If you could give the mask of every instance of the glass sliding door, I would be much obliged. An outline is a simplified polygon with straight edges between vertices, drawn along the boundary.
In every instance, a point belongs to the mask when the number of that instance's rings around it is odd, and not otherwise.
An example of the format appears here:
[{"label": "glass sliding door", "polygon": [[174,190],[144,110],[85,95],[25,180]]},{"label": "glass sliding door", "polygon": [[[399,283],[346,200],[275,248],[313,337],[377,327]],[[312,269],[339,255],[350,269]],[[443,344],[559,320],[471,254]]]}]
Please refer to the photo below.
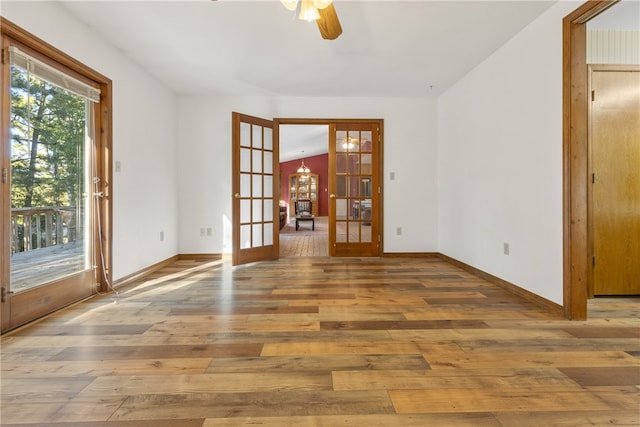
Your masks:
[{"label": "glass sliding door", "polygon": [[10,159],[11,193],[11,289],[13,293],[21,292],[90,268],[88,208],[90,188],[90,168],[87,162],[93,137],[87,133],[91,128],[91,100],[59,87],[31,72],[28,60],[20,61],[19,53],[12,49],[11,82],[11,120],[10,124],[11,152]]},{"label": "glass sliding door", "polygon": [[[2,168],[1,208],[3,221],[0,233],[2,239],[1,330],[5,331],[96,293],[100,284],[98,273],[106,282],[110,263],[110,226],[110,209],[106,209],[109,197],[105,195],[107,187],[103,181],[110,175],[104,171],[109,164],[105,160],[110,122],[103,113],[107,111],[101,97],[100,84],[67,67],[71,64],[79,70],[90,70],[51,48],[45,46],[42,51],[29,47],[29,36],[17,43],[4,32],[24,35],[3,20],[3,57],[9,60],[2,64],[2,153],[0,157]],[[99,232],[97,212],[105,212],[102,225],[105,233]],[[54,54],[61,62],[48,58],[45,52]],[[96,244],[97,238],[108,243],[102,247]],[[96,140],[97,128],[102,129],[100,140]],[[101,261],[98,254],[105,254]]]}]

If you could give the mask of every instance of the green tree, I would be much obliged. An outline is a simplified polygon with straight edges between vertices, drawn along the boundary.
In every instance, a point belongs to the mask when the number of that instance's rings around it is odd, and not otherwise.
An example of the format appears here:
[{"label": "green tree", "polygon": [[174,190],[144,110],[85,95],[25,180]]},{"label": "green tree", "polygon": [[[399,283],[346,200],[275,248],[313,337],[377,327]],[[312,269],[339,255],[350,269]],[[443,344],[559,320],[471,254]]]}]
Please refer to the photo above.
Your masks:
[{"label": "green tree", "polygon": [[86,102],[82,97],[75,95],[32,75],[20,68],[13,66],[11,72],[11,127],[12,149],[12,207],[52,206],[73,206],[78,203],[77,196],[83,191],[81,178],[84,158],[83,148],[86,119]]}]

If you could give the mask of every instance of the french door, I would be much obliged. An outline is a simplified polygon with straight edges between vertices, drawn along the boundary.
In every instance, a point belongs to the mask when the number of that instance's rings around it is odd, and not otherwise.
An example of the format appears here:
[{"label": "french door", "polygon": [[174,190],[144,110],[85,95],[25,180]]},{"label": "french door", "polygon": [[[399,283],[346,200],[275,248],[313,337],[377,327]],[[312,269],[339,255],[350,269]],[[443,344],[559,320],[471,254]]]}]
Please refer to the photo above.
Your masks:
[{"label": "french door", "polygon": [[3,20],[2,35],[3,62],[2,66],[1,151],[2,183],[0,191],[2,262],[0,306],[2,310],[0,330],[6,331],[96,293],[101,288],[105,289],[110,263],[110,219],[108,173],[110,162],[106,159],[110,121],[106,116],[106,99],[110,99],[110,81],[78,63],[52,47],[37,42],[32,46],[32,36]]},{"label": "french door", "polygon": [[232,209],[233,237],[232,264],[236,265],[277,258],[279,249],[279,216],[277,212],[279,208],[279,163],[277,138],[273,133],[273,121],[233,112],[232,117],[232,186],[233,202]]},{"label": "french door", "polygon": [[368,120],[363,122],[345,121],[330,123],[329,145],[329,256],[379,256],[382,251],[382,245],[380,229],[381,215],[380,209],[382,192],[380,179],[381,159],[381,120]]},{"label": "french door", "polygon": [[330,256],[380,256],[382,252],[381,225],[382,187],[382,119],[349,120],[345,119],[290,119],[278,118],[273,121],[236,113],[232,113],[232,143],[233,245],[232,256],[234,265],[277,258],[279,249],[279,226],[277,222],[279,206],[279,126],[283,124],[297,125],[314,124],[325,124],[329,126],[328,154],[329,158],[329,228],[328,243]]}]

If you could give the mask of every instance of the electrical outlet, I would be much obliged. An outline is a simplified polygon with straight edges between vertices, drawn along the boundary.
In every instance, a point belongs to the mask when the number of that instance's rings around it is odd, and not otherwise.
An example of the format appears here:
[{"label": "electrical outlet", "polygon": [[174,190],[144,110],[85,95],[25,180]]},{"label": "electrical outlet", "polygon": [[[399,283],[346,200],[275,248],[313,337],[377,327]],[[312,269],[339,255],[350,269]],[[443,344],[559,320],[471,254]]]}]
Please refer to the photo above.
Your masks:
[{"label": "electrical outlet", "polygon": [[397,227],[396,230],[396,235],[398,235],[398,236],[402,235],[402,227]]},{"label": "electrical outlet", "polygon": [[505,255],[509,255],[510,251],[510,248],[509,243],[505,242],[504,244],[503,242],[503,251]]}]

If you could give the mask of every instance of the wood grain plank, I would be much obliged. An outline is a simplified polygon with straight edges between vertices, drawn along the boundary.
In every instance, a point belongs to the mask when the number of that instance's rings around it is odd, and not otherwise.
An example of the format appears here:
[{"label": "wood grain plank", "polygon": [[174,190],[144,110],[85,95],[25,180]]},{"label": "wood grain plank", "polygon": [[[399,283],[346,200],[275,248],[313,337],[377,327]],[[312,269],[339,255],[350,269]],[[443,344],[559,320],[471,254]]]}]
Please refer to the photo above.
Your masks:
[{"label": "wood grain plank", "polygon": [[502,413],[496,414],[497,420],[504,426],[549,427],[588,426],[635,426],[639,425],[639,416],[637,410],[619,411],[614,409],[609,411],[568,411],[536,412]]},{"label": "wood grain plank", "polygon": [[341,343],[327,342],[312,342],[308,343],[269,343],[265,344],[261,356],[292,355],[311,355],[360,354],[421,354],[420,348],[415,343],[402,343],[386,342],[382,343],[360,342],[345,342]]},{"label": "wood grain plank", "polygon": [[111,376],[97,378],[84,388],[80,394],[81,398],[107,396],[118,396],[167,394],[228,393],[261,392],[273,391],[278,392],[295,390],[300,391],[327,390],[331,388],[331,375],[327,372],[299,372],[291,373],[281,372],[223,373],[192,375],[175,375]]},{"label": "wood grain plank", "polygon": [[469,319],[502,320],[513,321],[525,319],[548,319],[552,316],[549,313],[534,307],[515,307],[513,306],[501,307],[489,304],[485,306],[472,305],[450,306],[445,306],[427,305],[423,307],[417,306],[412,307],[405,312],[405,317],[409,320],[426,320],[449,319],[454,320]]},{"label": "wood grain plank", "polygon": [[52,378],[72,376],[97,377],[120,375],[167,375],[204,373],[211,362],[212,358],[184,358],[166,359],[158,358],[158,359],[110,360],[80,361],[41,361],[37,363],[27,364],[22,361],[3,361],[2,372],[2,379],[17,378],[41,377]]},{"label": "wood grain plank", "polygon": [[[33,330],[29,330],[29,335],[47,336],[80,335],[139,335],[145,333],[154,324],[104,325],[82,324],[69,324],[65,325],[38,325]],[[17,331],[13,336],[21,336],[22,331]]]},{"label": "wood grain plank", "polygon": [[487,342],[486,340],[478,341],[471,340],[460,342],[460,346],[466,351],[470,352],[477,351],[490,346],[492,351],[501,352],[537,352],[548,351],[550,347],[557,351],[592,351],[596,352],[604,348],[609,350],[630,351],[635,351],[640,350],[640,340],[621,338],[593,339],[589,338],[580,339],[566,338],[553,344],[543,339],[530,339],[514,340],[505,342],[491,341]]},{"label": "wood grain plank", "polygon": [[311,392],[300,391],[296,392],[261,393],[183,394],[159,395],[139,395],[128,398],[113,415],[112,420],[130,420],[160,418],[180,418],[195,417],[200,418],[249,417],[294,416],[354,414],[392,414],[394,410],[387,393],[383,391],[364,391],[349,392],[317,391]]},{"label": "wood grain plank", "polygon": [[204,421],[203,427],[253,427],[257,426],[266,427],[326,427],[349,426],[386,427],[423,427],[427,426],[448,427],[503,427],[492,414],[427,414],[393,415],[382,414],[370,415],[338,415],[316,416],[268,417],[222,418],[210,418]]},{"label": "wood grain plank", "polygon": [[626,386],[589,386],[584,388],[592,393],[616,411],[635,411],[638,415],[638,422],[640,425],[640,411],[638,403],[640,399],[640,390],[637,385],[630,385]]},{"label": "wood grain plank", "polygon": [[[389,330],[389,334],[394,340],[424,342],[446,340],[454,340],[461,343],[466,341],[489,340],[500,340],[504,342],[512,341],[542,339],[561,339],[571,337],[566,331],[540,328],[538,329],[531,328],[527,329],[510,329],[488,328],[486,324],[478,325],[478,321],[466,321],[466,326],[463,320],[449,322],[457,322],[457,325],[464,326],[468,328],[439,328],[401,330],[399,329]],[[430,321],[434,323],[438,322],[448,322],[446,321]],[[472,325],[481,326],[476,329]]]},{"label": "wood grain plank", "polygon": [[586,367],[578,368],[572,367],[560,368],[560,371],[582,386],[614,386],[635,385],[640,386],[640,365],[635,366],[623,367],[618,366],[612,367]]},{"label": "wood grain plank", "polygon": [[382,389],[386,390],[415,389],[423,390],[438,389],[484,389],[491,388],[515,390],[534,387],[538,390],[545,390],[552,392],[560,386],[565,390],[573,388],[580,391],[580,387],[564,374],[555,369],[496,369],[467,370],[463,372],[441,371],[395,370],[373,371],[339,371],[333,372],[333,382],[335,390],[363,390]]},{"label": "wood grain plank", "polygon": [[316,331],[320,329],[319,321],[315,320],[289,320],[277,318],[264,321],[250,319],[249,316],[241,319],[218,319],[208,322],[165,322],[151,328],[147,331],[146,335],[172,335],[205,334],[213,332],[231,332],[292,331]]},{"label": "wood grain plank", "polygon": [[289,314],[304,314],[319,313],[318,307],[302,306],[303,307],[285,305],[287,306],[266,305],[268,306],[245,306],[233,307],[233,313],[228,312],[232,307],[210,307],[204,306],[188,307],[184,307],[172,309],[167,313],[167,316],[193,316],[198,318],[203,317],[226,315],[241,315],[262,314],[266,315]]},{"label": "wood grain plank", "polygon": [[325,330],[406,330],[442,329],[456,329],[487,328],[487,326],[483,321],[473,320],[408,320],[404,321],[352,321],[332,322],[328,321],[320,322],[320,329]]},{"label": "wood grain plank", "polygon": [[579,328],[564,328],[565,331],[575,337],[580,338],[640,338],[640,322],[636,322],[636,326],[626,327],[601,327]]},{"label": "wood grain plank", "polygon": [[53,381],[43,381],[39,378],[4,378],[0,384],[3,403],[16,400],[29,399],[38,399],[56,401],[66,401],[74,397],[93,382],[96,378],[79,376],[77,377],[60,377]]},{"label": "wood grain plank", "polygon": [[106,421],[123,402],[122,398],[101,397],[93,400],[84,400],[77,397],[71,399],[45,400],[41,397],[30,401],[20,400],[2,406],[2,425],[4,426],[9,423],[14,423],[22,425],[43,424],[50,426],[55,425],[83,425],[83,423]]},{"label": "wood grain plank", "polygon": [[95,347],[70,347],[59,353],[50,359],[52,361],[75,360],[107,360],[148,359],[160,356],[164,358],[191,358],[240,356],[254,356],[259,354],[262,346],[258,344],[245,344],[227,345],[208,344],[204,345],[170,345],[160,346],[156,345],[142,346],[137,346],[133,345],[127,346]]},{"label": "wood grain plank", "polygon": [[608,410],[613,409],[588,391],[557,387],[552,393],[549,389],[539,390],[530,390],[510,389],[506,390],[462,389],[414,390],[390,390],[389,394],[398,413],[479,412],[550,411],[559,411],[584,408],[592,410]]},{"label": "wood grain plank", "polygon": [[460,369],[464,370],[473,369],[490,369],[496,367],[509,368],[509,369],[550,367],[559,368],[584,368],[596,366],[605,367],[631,367],[638,366],[639,360],[622,351],[554,351],[488,352],[482,353],[478,352],[468,353],[461,350],[457,352],[446,351],[441,353],[432,352],[425,356],[433,369]]},{"label": "wood grain plank", "polygon": [[252,358],[239,358],[213,359],[206,373],[223,372],[259,372],[266,371],[271,372],[288,371],[293,372],[306,371],[331,372],[349,370],[383,370],[406,369],[424,370],[429,369],[429,365],[421,355],[406,355],[395,354],[391,355],[344,355],[292,356],[264,356]]}]

